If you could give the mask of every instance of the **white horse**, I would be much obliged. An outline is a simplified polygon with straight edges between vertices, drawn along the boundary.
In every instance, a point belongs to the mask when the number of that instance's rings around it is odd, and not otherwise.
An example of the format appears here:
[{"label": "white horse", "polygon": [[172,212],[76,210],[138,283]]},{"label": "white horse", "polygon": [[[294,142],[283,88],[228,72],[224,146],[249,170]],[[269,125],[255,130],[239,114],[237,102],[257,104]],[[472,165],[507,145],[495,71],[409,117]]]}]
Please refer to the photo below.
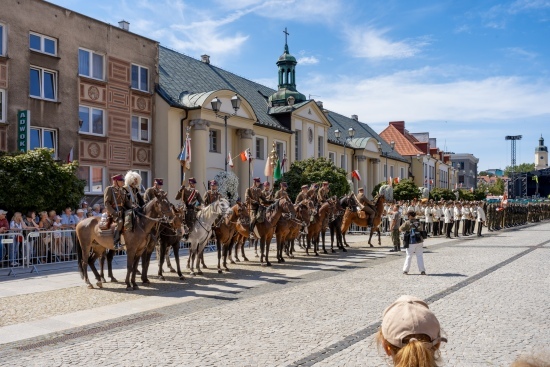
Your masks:
[{"label": "white horse", "polygon": [[200,262],[205,248],[212,234],[212,225],[226,213],[231,210],[228,200],[224,199],[218,200],[198,212],[197,217],[192,230],[188,235],[189,249],[188,267],[190,268],[190,274],[195,275],[193,264],[196,259],[197,274],[201,275],[203,274],[200,268]]}]

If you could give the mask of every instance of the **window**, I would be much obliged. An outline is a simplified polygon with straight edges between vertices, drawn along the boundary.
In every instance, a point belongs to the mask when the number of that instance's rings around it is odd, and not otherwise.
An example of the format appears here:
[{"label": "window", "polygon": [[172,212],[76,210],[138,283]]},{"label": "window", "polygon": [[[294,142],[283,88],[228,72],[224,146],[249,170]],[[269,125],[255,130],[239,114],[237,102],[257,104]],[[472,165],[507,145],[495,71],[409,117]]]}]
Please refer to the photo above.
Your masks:
[{"label": "window", "polygon": [[383,169],[383,175],[386,180],[387,180],[387,166],[388,165],[384,164]]},{"label": "window", "polygon": [[79,124],[81,120],[82,124],[79,130],[80,134],[81,133],[100,135],[104,135],[104,111],[100,109],[93,108],[84,106],[79,106]]},{"label": "window", "polygon": [[148,84],[148,69],[144,67],[137,65],[132,64],[131,69],[131,88],[147,92],[149,91]]},{"label": "window", "polygon": [[35,67],[30,67],[30,96],[37,98],[51,100],[55,101],[57,98],[57,73],[46,69]]},{"label": "window", "polygon": [[101,80],[104,80],[104,55],[100,54],[87,50],[83,49],[79,49],[79,75]]},{"label": "window", "polygon": [[132,134],[132,140],[137,141],[146,142],[150,142],[150,122],[149,118],[134,116],[132,116],[132,124],[131,128]]},{"label": "window", "polygon": [[104,183],[104,168],[97,166],[80,166],[78,172],[78,177],[81,179],[87,181],[84,189],[85,194],[102,194],[105,188]]},{"label": "window", "polygon": [[295,160],[297,161],[302,159],[301,156],[302,146],[301,148],[302,136],[302,131],[300,130],[296,130],[295,133]]},{"label": "window", "polygon": [[220,153],[220,144],[219,140],[220,140],[221,131],[220,130],[210,129],[209,136],[209,151],[211,152]]},{"label": "window", "polygon": [[151,183],[150,178],[151,176],[149,171],[145,170],[133,169],[132,171],[136,172],[141,176],[142,180],[141,187],[139,188],[142,193],[149,187],[151,187]]},{"label": "window", "polygon": [[390,166],[390,177],[392,178],[396,177],[394,175],[394,166]]},{"label": "window", "polygon": [[319,136],[318,139],[318,157],[323,157],[324,155],[324,138],[323,136]]},{"label": "window", "polygon": [[29,33],[29,45],[30,49],[39,52],[51,55],[57,55],[57,40],[53,38],[35,33]]},{"label": "window", "polygon": [[465,180],[464,182],[464,177],[465,176],[461,175],[459,176],[458,177],[458,183],[460,184],[464,184]]},{"label": "window", "polygon": [[57,131],[55,130],[43,128],[31,128],[30,135],[30,149],[32,150],[38,148],[49,148],[54,150],[54,157],[58,157],[57,146]]},{"label": "window", "polygon": [[256,153],[255,155],[256,159],[264,160],[264,154],[265,140],[262,138],[256,137],[255,151]]},{"label": "window", "polygon": [[7,109],[6,102],[6,91],[2,89],[0,89],[0,122],[5,122],[6,120],[6,113]]},{"label": "window", "polygon": [[405,177],[405,170],[402,166],[400,169],[400,179],[404,179]]},{"label": "window", "polygon": [[285,152],[284,150],[284,146],[282,142],[276,142],[275,145],[277,155],[281,163],[284,157]]},{"label": "window", "polygon": [[346,157],[345,155],[341,155],[341,160],[340,164],[341,168],[347,169],[346,168]]},{"label": "window", "polygon": [[0,55],[4,56],[6,53],[6,29],[4,25],[0,23]]},{"label": "window", "polygon": [[336,165],[335,159],[336,161],[335,153],[333,152],[329,152],[328,154],[328,158],[332,163]]}]

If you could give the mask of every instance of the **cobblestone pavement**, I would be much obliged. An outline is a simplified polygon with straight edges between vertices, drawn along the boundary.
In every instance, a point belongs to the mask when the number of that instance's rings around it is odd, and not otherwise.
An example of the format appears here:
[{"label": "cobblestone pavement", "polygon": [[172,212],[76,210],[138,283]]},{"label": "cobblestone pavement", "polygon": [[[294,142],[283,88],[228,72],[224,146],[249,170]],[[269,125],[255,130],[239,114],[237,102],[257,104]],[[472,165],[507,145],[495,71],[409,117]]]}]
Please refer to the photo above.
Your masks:
[{"label": "cobblestone pavement", "polygon": [[[364,243],[353,244],[349,252],[307,258],[301,255],[284,264],[262,269],[256,262],[233,266],[231,273],[217,274],[211,269],[204,276],[178,283],[173,278],[164,284],[152,278],[152,286],[133,293],[121,292],[121,284],[109,284],[103,290],[87,290],[83,285],[0,298],[1,333],[23,331],[33,323],[62,322],[82,312],[97,313],[96,321],[50,333],[38,333],[33,337],[22,337],[0,345],[0,366],[56,366],[60,365],[153,366],[183,365],[188,366],[289,366],[293,365],[340,366],[388,366],[387,362],[378,352],[373,339],[384,308],[402,294],[412,294],[427,300],[440,320],[449,340],[441,353],[446,366],[507,366],[521,353],[534,353],[548,347],[550,336],[550,305],[548,301],[550,246],[550,222],[516,229],[496,232],[483,238],[469,237],[459,240],[428,239],[425,260],[428,276],[419,276],[414,259],[409,277],[401,274],[404,255],[389,255],[387,247],[369,249]],[[138,308],[153,299],[155,304],[146,309]],[[135,307],[138,312],[115,312]]]}]

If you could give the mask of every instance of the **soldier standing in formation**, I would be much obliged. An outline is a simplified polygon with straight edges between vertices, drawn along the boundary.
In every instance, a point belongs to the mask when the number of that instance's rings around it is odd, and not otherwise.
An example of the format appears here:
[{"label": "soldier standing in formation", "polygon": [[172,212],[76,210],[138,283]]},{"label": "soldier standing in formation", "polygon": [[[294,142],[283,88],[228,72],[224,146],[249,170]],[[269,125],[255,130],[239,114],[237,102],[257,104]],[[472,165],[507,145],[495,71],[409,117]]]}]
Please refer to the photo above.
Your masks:
[{"label": "soldier standing in formation", "polygon": [[359,187],[358,191],[357,200],[359,204],[361,210],[364,211],[367,216],[367,220],[368,226],[372,226],[375,215],[375,211],[374,204],[369,200],[368,199],[364,193],[364,189]]},{"label": "soldier standing in formation", "polygon": [[186,207],[186,225],[188,229],[188,233],[192,231],[194,226],[194,223],[196,219],[196,215],[195,211],[198,209],[199,205],[203,205],[203,200],[200,194],[196,188],[196,179],[192,177],[188,181],[188,188],[182,185],[177,194],[175,200],[181,200]]},{"label": "soldier standing in formation", "polygon": [[284,198],[290,201],[290,199],[287,192],[288,184],[285,182],[281,182],[280,187],[280,188],[276,193],[274,197],[275,200]]},{"label": "soldier standing in formation", "polygon": [[204,194],[203,201],[203,205],[207,206],[211,204],[216,201],[220,200],[222,197],[220,193],[218,191],[218,184],[216,180],[212,180],[209,182],[210,186],[210,190],[209,190]]},{"label": "soldier standing in formation", "polygon": [[114,231],[114,246],[112,250],[120,248],[120,235],[123,228],[123,217],[125,209],[130,209],[132,205],[123,186],[124,186],[124,178],[122,174],[112,176],[112,185],[107,187],[104,192],[104,203],[106,211],[110,218],[110,221],[116,222],[116,227]]},{"label": "soldier standing in formation", "polygon": [[144,201],[147,203],[148,202],[154,198],[159,196],[161,194],[165,192],[162,188],[163,184],[163,179],[161,178],[155,178],[154,181],[153,186],[149,188],[145,191],[144,197]]},{"label": "soldier standing in formation", "polygon": [[256,221],[263,222],[263,218],[265,210],[264,206],[271,203],[267,200],[263,191],[260,187],[260,183],[261,181],[259,177],[253,178],[253,185],[246,190],[245,197],[245,202],[249,208],[250,212],[250,232],[253,234]]}]

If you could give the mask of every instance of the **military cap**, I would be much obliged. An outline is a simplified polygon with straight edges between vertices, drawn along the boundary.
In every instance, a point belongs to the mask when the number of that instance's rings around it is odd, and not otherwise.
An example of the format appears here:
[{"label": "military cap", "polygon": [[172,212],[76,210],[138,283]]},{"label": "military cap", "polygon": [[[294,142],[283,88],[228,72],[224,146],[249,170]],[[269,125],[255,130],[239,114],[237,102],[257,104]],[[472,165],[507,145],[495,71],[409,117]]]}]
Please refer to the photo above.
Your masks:
[{"label": "military cap", "polygon": [[260,177],[256,177],[252,179],[254,180],[253,181],[257,182],[261,182],[261,181]]},{"label": "military cap", "polygon": [[288,184],[285,182],[281,182],[280,186],[286,188],[288,187]]},{"label": "military cap", "polygon": [[116,175],[115,175],[111,177],[113,181],[124,181],[124,176],[122,174],[118,174]]},{"label": "military cap", "polygon": [[267,186],[271,186],[270,185],[269,181],[266,181],[262,184],[267,187]]},{"label": "military cap", "polygon": [[301,188],[303,189],[307,189],[308,187],[308,185],[306,184],[304,185],[302,185]]},{"label": "military cap", "polygon": [[154,181],[155,184],[159,185],[163,185],[163,179],[161,178],[155,178]]},{"label": "military cap", "polygon": [[210,183],[211,186],[218,186],[218,182],[215,180],[211,180]]},{"label": "military cap", "polygon": [[358,191],[364,191],[364,188],[359,188]]},{"label": "military cap", "polygon": [[196,180],[194,177],[190,177],[192,178],[189,178],[188,182],[191,184],[196,184],[197,181]]}]

